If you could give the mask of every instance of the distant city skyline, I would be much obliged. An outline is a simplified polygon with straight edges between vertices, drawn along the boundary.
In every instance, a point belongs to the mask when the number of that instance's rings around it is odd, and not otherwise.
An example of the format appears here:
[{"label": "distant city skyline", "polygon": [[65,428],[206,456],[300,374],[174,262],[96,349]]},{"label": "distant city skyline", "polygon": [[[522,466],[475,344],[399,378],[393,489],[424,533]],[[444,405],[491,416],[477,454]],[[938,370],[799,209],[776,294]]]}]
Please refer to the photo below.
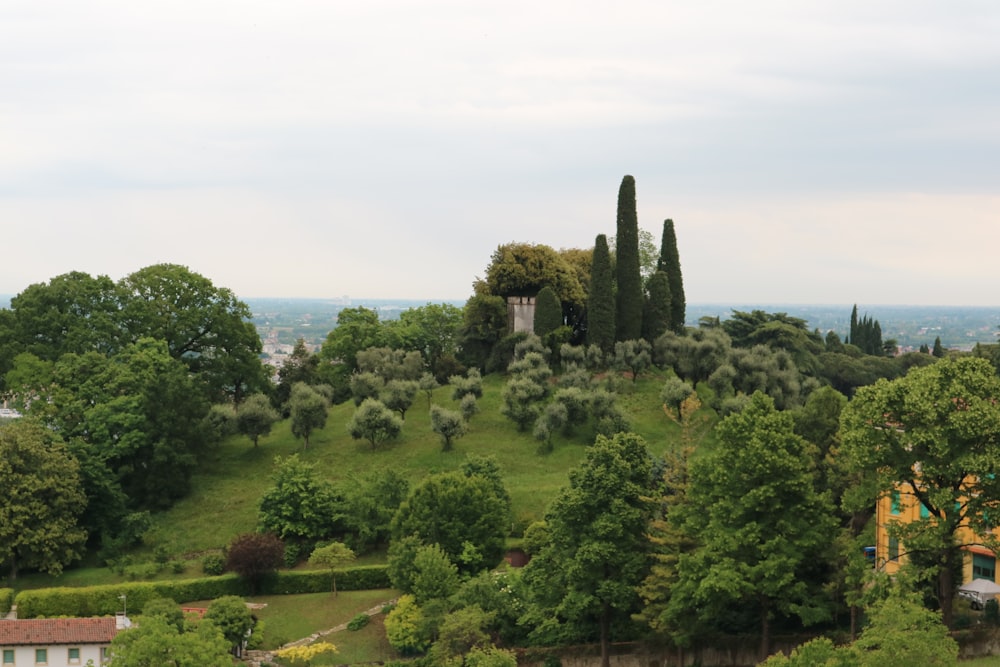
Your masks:
[{"label": "distant city skyline", "polygon": [[617,188],[625,173],[636,177],[639,224],[659,239],[664,218],[674,219],[689,303],[999,305],[994,250],[1000,246],[1000,4],[967,0],[950,3],[846,0],[835,4],[778,0],[769,3],[651,1],[458,3],[377,0],[367,3],[78,2],[13,0],[0,6],[0,234],[5,252],[0,267],[0,293],[12,294],[71,270],[118,278],[162,261],[184,265],[244,298],[361,294],[394,298],[466,299],[499,244],[515,241],[588,249],[597,234],[614,234]]}]

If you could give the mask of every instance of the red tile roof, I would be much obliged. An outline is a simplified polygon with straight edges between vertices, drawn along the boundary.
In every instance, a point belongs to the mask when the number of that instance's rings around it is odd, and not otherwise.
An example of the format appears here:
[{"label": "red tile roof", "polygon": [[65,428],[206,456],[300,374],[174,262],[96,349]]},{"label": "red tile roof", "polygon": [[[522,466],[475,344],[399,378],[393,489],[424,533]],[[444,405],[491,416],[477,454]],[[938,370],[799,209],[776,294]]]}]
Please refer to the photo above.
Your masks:
[{"label": "red tile roof", "polygon": [[100,618],[71,618],[0,620],[0,646],[68,644],[109,644],[117,633],[115,617],[102,617]]}]

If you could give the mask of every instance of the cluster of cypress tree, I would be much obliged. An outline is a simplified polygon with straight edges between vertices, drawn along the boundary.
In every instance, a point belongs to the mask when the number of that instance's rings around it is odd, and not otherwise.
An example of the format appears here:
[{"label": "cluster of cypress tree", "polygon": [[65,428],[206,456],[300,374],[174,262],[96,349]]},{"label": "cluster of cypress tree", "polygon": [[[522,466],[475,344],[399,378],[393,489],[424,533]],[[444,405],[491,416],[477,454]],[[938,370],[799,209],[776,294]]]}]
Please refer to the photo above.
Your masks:
[{"label": "cluster of cypress tree", "polygon": [[655,271],[646,284],[644,293],[640,268],[639,240],[634,178],[628,174],[622,179],[618,199],[615,273],[613,277],[606,235],[599,235],[595,241],[588,308],[588,343],[597,345],[607,352],[615,342],[644,338],[650,343],[667,331],[683,332],[685,320],[685,297],[673,221],[667,218],[664,223],[660,252]]},{"label": "cluster of cypress tree", "polygon": [[850,324],[850,332],[847,342],[861,349],[865,354],[876,355],[882,355],[884,352],[881,328],[879,322],[866,315],[859,320],[857,305],[855,304],[852,310]]}]

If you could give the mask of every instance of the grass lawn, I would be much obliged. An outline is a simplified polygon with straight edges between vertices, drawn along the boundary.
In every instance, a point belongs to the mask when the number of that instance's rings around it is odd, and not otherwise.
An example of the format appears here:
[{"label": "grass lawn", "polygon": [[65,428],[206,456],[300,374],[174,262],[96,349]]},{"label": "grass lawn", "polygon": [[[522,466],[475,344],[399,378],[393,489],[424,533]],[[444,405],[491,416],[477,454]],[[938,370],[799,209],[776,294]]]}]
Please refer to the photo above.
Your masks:
[{"label": "grass lawn", "polygon": [[[264,623],[263,648],[268,649],[276,648],[286,643],[304,638],[315,632],[332,628],[349,621],[357,614],[382,605],[398,596],[398,592],[390,589],[340,592],[336,597],[329,593],[282,596],[261,596],[246,598],[247,602],[267,605],[253,612]],[[339,646],[346,635],[353,635],[357,633],[345,630],[320,639]],[[212,601],[188,602],[185,606],[208,606]]]},{"label": "grass lawn", "polygon": [[[428,474],[457,469],[470,453],[496,456],[512,498],[515,518],[524,525],[543,516],[546,506],[568,482],[568,471],[580,463],[594,434],[589,424],[572,436],[556,435],[552,453],[539,454],[539,443],[528,433],[520,432],[500,414],[501,392],[505,379],[496,375],[484,378],[484,396],[479,400],[480,412],[472,418],[468,434],[456,441],[453,452],[443,452],[438,436],[431,431],[425,394],[420,394],[407,414],[403,434],[398,440],[373,451],[367,442],[354,441],[345,430],[354,409],[353,402],[331,407],[326,427],[311,437],[308,451],[291,435],[288,421],[277,424],[270,435],[262,437],[256,449],[246,437],[232,437],[205,455],[203,464],[193,479],[193,492],[170,510],[155,517],[153,530],[147,535],[147,549],[162,545],[175,557],[192,557],[225,546],[235,535],[255,529],[258,500],[270,485],[274,458],[298,452],[303,459],[315,463],[320,476],[335,483],[381,468],[399,469],[414,485]],[[705,409],[691,421],[697,425],[684,430],[664,413],[658,394],[667,375],[654,369],[641,376],[635,385],[629,379],[612,378],[619,388],[619,403],[636,432],[645,438],[656,456],[686,438],[696,444],[710,437],[708,426],[716,420],[712,411]],[[432,402],[457,410],[449,386],[435,390]]]}]

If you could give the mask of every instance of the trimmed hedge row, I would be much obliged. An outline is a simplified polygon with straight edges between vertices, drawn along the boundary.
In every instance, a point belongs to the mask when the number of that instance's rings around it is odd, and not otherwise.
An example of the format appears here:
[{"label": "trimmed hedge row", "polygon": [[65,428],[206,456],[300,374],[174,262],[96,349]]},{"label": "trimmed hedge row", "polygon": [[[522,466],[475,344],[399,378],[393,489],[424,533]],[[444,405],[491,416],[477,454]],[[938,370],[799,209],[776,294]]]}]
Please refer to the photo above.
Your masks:
[{"label": "trimmed hedge row", "polygon": [[9,612],[14,599],[14,590],[10,588],[0,588],[0,614],[5,614]]},{"label": "trimmed hedge row", "polygon": [[[331,590],[333,581],[329,570],[313,570],[309,571],[279,571],[276,575],[261,582],[261,594],[279,595],[327,592]],[[336,571],[336,585],[338,591],[368,590],[374,589],[391,588],[386,565],[382,565],[362,566]]]},{"label": "trimmed hedge row", "polygon": [[[38,589],[21,591],[15,598],[19,618],[36,618],[65,616],[86,617],[112,615],[123,609],[123,602],[127,602],[128,607],[137,612],[151,599],[163,597],[182,603],[198,600],[209,600],[228,595],[246,596],[250,593],[246,582],[231,574],[216,577],[148,582],[127,583],[87,587]],[[333,587],[329,569],[320,571],[280,572],[261,581],[259,593],[263,595],[273,595],[327,592]],[[338,590],[365,590],[391,587],[385,565],[353,567],[336,571]],[[2,608],[4,591],[10,589],[0,589],[0,608]]]},{"label": "trimmed hedge row", "polygon": [[163,597],[172,599],[180,603],[195,600],[212,599],[227,595],[246,595],[246,585],[233,574],[216,577],[156,582],[138,582],[86,587],[37,589],[21,591],[16,597],[19,618],[36,618],[65,616],[86,617],[112,615],[122,610],[126,605],[137,613],[151,599]]}]

